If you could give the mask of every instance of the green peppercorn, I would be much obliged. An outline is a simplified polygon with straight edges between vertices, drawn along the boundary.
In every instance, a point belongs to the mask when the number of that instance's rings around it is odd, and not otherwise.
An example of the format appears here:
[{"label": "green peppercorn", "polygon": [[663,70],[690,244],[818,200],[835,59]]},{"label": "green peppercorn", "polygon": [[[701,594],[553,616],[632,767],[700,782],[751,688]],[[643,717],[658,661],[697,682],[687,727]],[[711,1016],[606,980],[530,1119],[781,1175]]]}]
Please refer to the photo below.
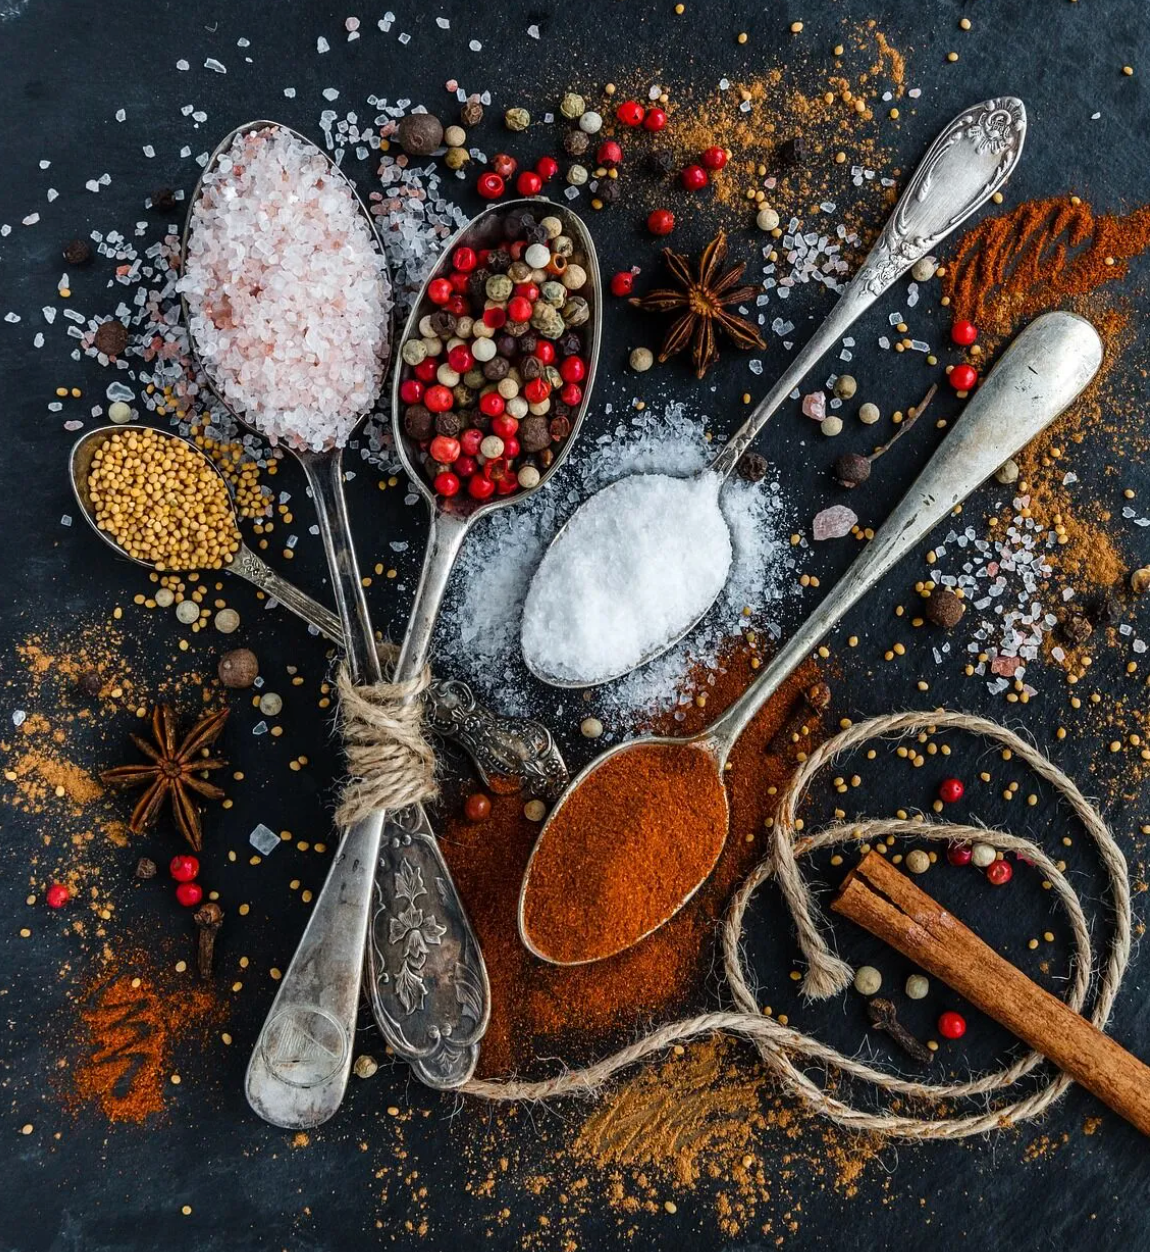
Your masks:
[{"label": "green peppercorn", "polygon": [[468,162],[470,158],[467,150],[461,147],[449,147],[446,152],[443,159],[446,167],[454,171],[462,169]]},{"label": "green peppercorn", "polygon": [[586,106],[583,97],[573,92],[569,92],[564,95],[560,104],[560,114],[569,120],[576,121],[585,112]]},{"label": "green peppercorn", "polygon": [[510,130],[518,132],[526,131],[532,121],[529,112],[521,107],[513,107],[506,110],[504,116],[505,125]]}]

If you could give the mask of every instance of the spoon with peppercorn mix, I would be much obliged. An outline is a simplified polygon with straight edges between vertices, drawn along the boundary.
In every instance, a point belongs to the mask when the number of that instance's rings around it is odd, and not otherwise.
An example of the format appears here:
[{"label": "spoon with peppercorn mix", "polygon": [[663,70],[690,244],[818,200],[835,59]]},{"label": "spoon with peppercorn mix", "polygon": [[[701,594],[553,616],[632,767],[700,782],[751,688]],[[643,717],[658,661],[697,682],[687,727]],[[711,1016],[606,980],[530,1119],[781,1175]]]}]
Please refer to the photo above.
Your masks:
[{"label": "spoon with peppercorn mix", "polygon": [[643,737],[609,750],[579,774],[546,820],[528,864],[519,898],[518,923],[521,940],[538,957],[554,964],[583,964],[614,955],[635,944],[670,919],[707,879],[725,843],[730,816],[722,771],[738,738],[777,690],[845,614],[964,499],[1070,406],[1094,378],[1102,361],[1103,345],[1092,324],[1074,314],[1056,312],[1037,317],[1007,348],[900,503],[829,594],[742,695],[709,728],[689,738]]},{"label": "spoon with peppercorn mix", "polygon": [[[710,609],[725,585],[733,557],[732,535],[720,503],[721,488],[763,427],[813,367],[881,295],[992,196],[1012,174],[1023,148],[1027,116],[1020,99],[990,99],[964,111],[941,132],[916,170],[873,248],[822,324],[759,405],[708,466],[688,478],[636,473],[609,485],[585,501],[553,538],[528,588],[521,624],[521,648],[527,668],[542,681],[561,688],[589,687],[611,681],[654,659],[684,637]],[[724,326],[726,293],[740,279],[742,266],[724,272],[725,244],[721,236],[705,252],[696,276],[676,257],[673,271],[684,290],[652,292],[653,307],[680,310],[661,359],[692,341],[698,371],[714,356],[714,323]]]}]

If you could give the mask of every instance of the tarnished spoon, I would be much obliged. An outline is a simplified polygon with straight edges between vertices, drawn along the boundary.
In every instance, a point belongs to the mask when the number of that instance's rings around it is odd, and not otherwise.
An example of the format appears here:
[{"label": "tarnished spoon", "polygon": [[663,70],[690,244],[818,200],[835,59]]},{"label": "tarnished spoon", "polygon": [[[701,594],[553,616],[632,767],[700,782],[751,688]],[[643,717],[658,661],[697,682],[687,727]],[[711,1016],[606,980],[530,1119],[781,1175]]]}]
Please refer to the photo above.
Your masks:
[{"label": "tarnished spoon", "polygon": [[[468,685],[459,679],[434,679],[426,692],[426,714],[432,732],[457,743],[469,756],[482,780],[494,790],[524,789],[554,795],[568,782],[567,767],[551,732],[540,721],[496,715],[478,701]],[[166,438],[182,441],[195,452],[228,489],[239,534],[239,523],[234,497],[226,478],[204,451],[178,433],[135,424],[99,426],[81,436],[73,446],[69,459],[70,483],[83,516],[100,537],[122,557],[151,570],[155,566],[131,555],[97,524],[88,484],[94,454],[114,432],[147,429]],[[248,580],[343,649],[345,639],[338,616],[279,574],[241,541],[241,548],[222,570]]]},{"label": "tarnished spoon", "polygon": [[[961,113],[941,132],[914,173],[874,247],[815,335],[795,357],[783,375],[712,462],[691,478],[700,488],[689,519],[716,536],[730,533],[719,503],[720,489],[761,429],[817,362],[891,285],[994,194],[1012,174],[1022,150],[1027,123],[1022,101],[1007,97],[985,101]],[[608,672],[591,657],[572,651],[559,666],[547,661],[558,639],[550,611],[565,575],[563,564],[570,548],[585,565],[594,562],[606,571],[612,562],[609,547],[656,528],[668,535],[687,523],[683,517],[668,516],[667,491],[687,492],[689,480],[680,480],[658,495],[650,491],[627,512],[620,497],[644,479],[654,486],[656,475],[633,475],[609,485],[584,502],[552,540],[529,587],[522,618],[521,637],[525,665],[543,682],[562,688],[588,687],[611,681],[654,659],[684,637],[711,607],[727,580],[733,549],[728,541],[725,556],[692,580],[698,595],[686,620],[648,632],[652,636],[640,652]],[[630,599],[605,595],[581,611],[600,614],[594,628],[624,634],[623,612],[638,626],[660,619],[634,602],[634,588]],[[649,584],[662,597],[657,577]],[[702,612],[691,611],[705,600]]]},{"label": "tarnished spoon", "polygon": [[[580,964],[586,961],[557,960],[534,941],[525,924],[532,884],[532,868],[545,848],[549,857],[565,849],[548,847],[564,805],[585,781],[611,759],[639,750],[691,748],[706,755],[719,780],[734,743],[766,702],[856,602],[910,552],[923,537],[999,467],[1057,418],[1086,388],[1102,363],[1103,345],[1092,324],[1074,314],[1056,312],[1040,316],[1016,337],[970,400],[949,434],[881,528],[833,589],[742,696],[706,730],[684,740],[648,736],[613,748],[588,766],[575,780],[546,820],[526,870],[519,901],[519,929],[523,942],[534,954],[553,963]],[[634,944],[672,917],[708,877],[714,860],[697,882],[686,884],[680,897],[666,900],[663,919],[643,932],[622,936],[615,953]],[[601,882],[588,881],[588,891],[602,889]],[[600,959],[614,952],[598,952],[592,959]]]}]

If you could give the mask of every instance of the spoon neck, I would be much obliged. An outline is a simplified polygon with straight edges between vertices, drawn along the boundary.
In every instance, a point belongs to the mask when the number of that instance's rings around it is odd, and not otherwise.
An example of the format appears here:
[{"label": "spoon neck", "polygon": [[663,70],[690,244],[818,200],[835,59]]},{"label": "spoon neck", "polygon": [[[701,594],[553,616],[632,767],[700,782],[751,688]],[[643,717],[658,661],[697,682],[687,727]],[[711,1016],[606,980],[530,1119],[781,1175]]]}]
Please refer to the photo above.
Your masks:
[{"label": "spoon neck", "polygon": [[406,632],[396,661],[393,682],[403,683],[417,677],[424,667],[430,651],[436,620],[452,570],[468,527],[468,519],[440,509],[432,505],[430,530],[422,569]]}]

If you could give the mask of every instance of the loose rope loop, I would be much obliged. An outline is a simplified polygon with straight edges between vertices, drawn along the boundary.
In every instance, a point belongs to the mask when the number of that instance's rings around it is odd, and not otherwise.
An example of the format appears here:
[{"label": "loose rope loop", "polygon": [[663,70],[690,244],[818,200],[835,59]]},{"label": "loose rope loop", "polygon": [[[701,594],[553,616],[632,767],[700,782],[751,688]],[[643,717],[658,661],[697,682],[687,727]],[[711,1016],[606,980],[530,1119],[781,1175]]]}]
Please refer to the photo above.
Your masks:
[{"label": "loose rope loop", "polygon": [[613,1075],[673,1045],[721,1032],[749,1039],[780,1086],[813,1111],[851,1129],[911,1140],[956,1139],[982,1134],[1037,1117],[1064,1095],[1072,1080],[1061,1072],[1026,1096],[976,1113],[919,1117],[867,1111],[829,1093],[806,1073],[808,1067],[826,1067],[890,1094],[937,1103],[959,1099],[983,1099],[1012,1086],[1044,1059],[1031,1050],[1003,1068],[958,1083],[930,1084],[884,1072],[762,1014],[741,951],[745,913],[759,886],[776,876],[795,923],[799,944],[808,965],[802,988],[809,998],[822,998],[845,989],[852,979],[852,969],[831,951],[810,889],[798,867],[797,858],[820,849],[896,836],[947,842],[981,842],[1026,858],[1046,877],[1070,918],[1075,956],[1067,1003],[1076,1013],[1083,1009],[1091,983],[1093,960],[1088,923],[1077,894],[1045,852],[1031,841],[984,827],[937,822],[928,819],[872,820],[834,825],[799,839],[795,827],[799,805],[815,775],[842,754],[878,737],[952,729],[980,735],[1008,748],[1064,798],[1095,841],[1110,882],[1115,929],[1089,1020],[1104,1030],[1129,959],[1131,943],[1130,892],[1126,862],[1104,820],[1067,775],[1018,735],[988,719],[961,713],[936,711],[880,716],[847,728],[810,754],[784,790],[777,807],[771,854],[759,863],[734,895],[721,931],[724,968],[738,1010],[708,1013],[662,1026],[627,1047],[587,1067],[535,1082],[472,1079],[462,1091],[493,1101],[538,1100],[571,1095],[594,1095]]}]

